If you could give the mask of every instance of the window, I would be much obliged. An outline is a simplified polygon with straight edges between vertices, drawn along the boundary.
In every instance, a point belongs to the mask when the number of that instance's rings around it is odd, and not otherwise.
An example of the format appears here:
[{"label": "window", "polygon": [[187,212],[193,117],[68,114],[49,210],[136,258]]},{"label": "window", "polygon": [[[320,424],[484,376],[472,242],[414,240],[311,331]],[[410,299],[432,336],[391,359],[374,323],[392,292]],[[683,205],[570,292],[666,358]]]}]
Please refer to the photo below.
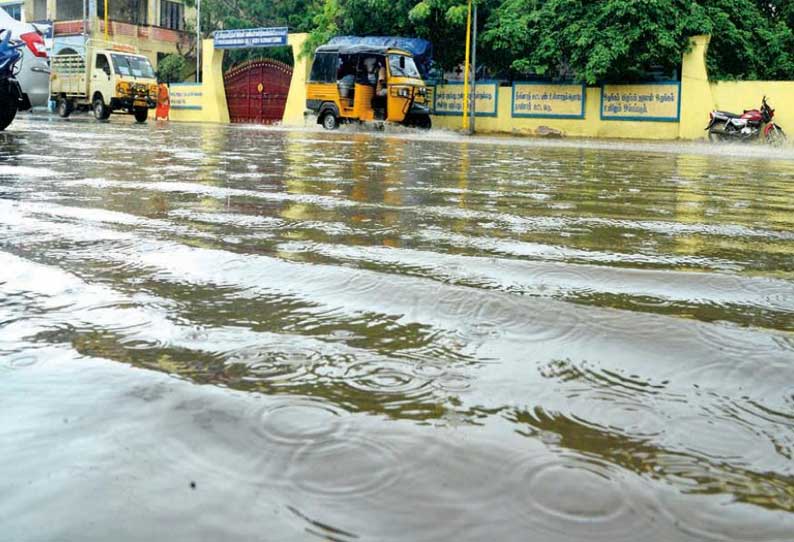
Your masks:
[{"label": "window", "polygon": [[162,0],[160,6],[160,26],[170,29],[177,30],[185,30],[184,12],[184,5],[180,3],[167,0]]},{"label": "window", "polygon": [[403,55],[389,55],[389,64],[391,75],[398,77],[406,77],[419,78],[420,75],[412,57],[408,57]]},{"label": "window", "polygon": [[33,15],[33,21],[45,21],[47,18],[47,0],[34,0]]},{"label": "window", "polygon": [[110,67],[106,54],[97,54],[96,59],[96,69],[104,71],[108,75],[110,75]]},{"label": "window", "polygon": [[[124,1],[112,1],[108,2],[109,16],[109,20],[136,25],[143,25],[147,24],[147,18],[148,2],[145,0],[126,0]],[[96,5],[97,7],[97,15],[100,19],[104,19],[104,12],[105,2],[102,0],[98,0]],[[77,2],[82,7],[84,0],[76,0]],[[70,3],[75,0],[68,0]],[[66,2],[67,0],[60,0]]]},{"label": "window", "polygon": [[337,78],[338,63],[339,63],[337,53],[317,53],[313,63],[310,77],[310,81],[315,82],[336,82]]},{"label": "window", "polygon": [[150,78],[155,78],[154,71],[147,57],[143,57],[111,53],[116,73],[123,76],[128,76]]},{"label": "window", "polygon": [[22,17],[22,4],[16,4],[12,5],[5,5],[1,7],[13,18],[18,21],[21,21]]},{"label": "window", "polygon": [[[56,0],[56,19],[66,21],[82,20],[84,15],[84,3],[80,0]],[[100,1],[98,5],[103,6],[104,2]]]}]

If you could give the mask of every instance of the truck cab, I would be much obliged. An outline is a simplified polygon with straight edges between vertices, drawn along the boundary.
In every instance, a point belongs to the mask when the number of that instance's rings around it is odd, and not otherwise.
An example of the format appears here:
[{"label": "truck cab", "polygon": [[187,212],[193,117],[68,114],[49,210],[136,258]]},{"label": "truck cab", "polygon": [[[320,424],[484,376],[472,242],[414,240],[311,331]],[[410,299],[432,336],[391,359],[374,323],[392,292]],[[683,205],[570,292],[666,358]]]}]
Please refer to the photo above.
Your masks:
[{"label": "truck cab", "polygon": [[93,110],[95,117],[99,120],[106,120],[113,112],[121,112],[134,115],[137,122],[146,122],[149,109],[155,108],[158,92],[157,80],[150,62],[146,57],[124,49],[112,48],[87,47],[85,56],[70,50],[65,54],[57,54],[52,58],[51,96],[56,102],[59,115],[67,118],[75,108]]}]

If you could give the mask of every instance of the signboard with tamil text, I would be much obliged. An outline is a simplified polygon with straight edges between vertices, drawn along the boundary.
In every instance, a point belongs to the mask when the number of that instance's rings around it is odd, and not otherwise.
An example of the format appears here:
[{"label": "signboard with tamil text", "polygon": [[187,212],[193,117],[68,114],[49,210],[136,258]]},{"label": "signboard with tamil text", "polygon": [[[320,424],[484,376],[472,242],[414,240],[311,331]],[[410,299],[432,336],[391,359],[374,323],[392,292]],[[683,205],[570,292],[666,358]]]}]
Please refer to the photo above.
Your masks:
[{"label": "signboard with tamil text", "polygon": [[201,104],[203,95],[202,83],[172,83],[169,87],[169,92],[170,108],[174,110],[187,110],[191,109],[196,110],[202,110]]},{"label": "signboard with tamil text", "polygon": [[[459,82],[452,82],[435,86],[432,93],[434,108],[433,114],[440,115],[462,116],[464,92],[464,84]],[[476,106],[476,116],[487,117],[496,117],[498,110],[498,96],[499,86],[497,82],[483,81],[477,82],[475,102]]]},{"label": "signboard with tamil text", "polygon": [[556,118],[583,119],[585,115],[586,86],[582,84],[539,82],[514,82],[512,89],[512,117],[522,118]]},{"label": "signboard with tamil text", "polygon": [[680,117],[681,95],[681,83],[676,81],[661,82],[634,84],[603,84],[601,90],[601,120],[608,120],[678,122]]},{"label": "signboard with tamil text", "polygon": [[223,30],[215,31],[213,35],[215,49],[232,49],[266,47],[274,47],[287,45],[288,27],[276,27],[274,28],[262,28],[231,30]]}]

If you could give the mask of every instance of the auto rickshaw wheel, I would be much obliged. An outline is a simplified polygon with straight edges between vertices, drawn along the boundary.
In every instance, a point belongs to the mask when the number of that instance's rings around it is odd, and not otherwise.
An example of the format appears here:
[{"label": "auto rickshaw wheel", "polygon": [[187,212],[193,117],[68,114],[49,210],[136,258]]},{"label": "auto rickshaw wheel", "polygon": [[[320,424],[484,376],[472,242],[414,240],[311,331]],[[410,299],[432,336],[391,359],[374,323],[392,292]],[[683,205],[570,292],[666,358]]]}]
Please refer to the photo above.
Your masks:
[{"label": "auto rickshaw wheel", "polygon": [[405,125],[412,128],[425,129],[429,129],[433,126],[429,115],[410,115],[406,117],[404,123]]},{"label": "auto rickshaw wheel", "polygon": [[148,107],[136,107],[133,112],[136,122],[141,123],[147,122],[148,114]]},{"label": "auto rickshaw wheel", "polygon": [[332,111],[328,111],[323,114],[322,120],[321,118],[321,123],[326,130],[335,130],[339,125],[338,120]]}]

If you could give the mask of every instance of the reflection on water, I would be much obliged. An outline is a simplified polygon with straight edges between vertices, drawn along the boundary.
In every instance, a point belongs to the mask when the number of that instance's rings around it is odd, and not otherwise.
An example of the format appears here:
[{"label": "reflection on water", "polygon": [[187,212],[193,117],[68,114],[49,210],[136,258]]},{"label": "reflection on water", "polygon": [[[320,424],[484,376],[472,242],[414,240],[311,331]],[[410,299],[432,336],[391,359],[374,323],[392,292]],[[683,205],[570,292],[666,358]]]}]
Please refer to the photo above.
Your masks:
[{"label": "reflection on water", "polygon": [[0,521],[13,540],[139,540],[170,532],[169,540],[252,540],[267,532],[272,540],[636,540],[640,531],[644,540],[788,540],[794,530],[794,242],[794,151],[745,147],[493,139],[465,140],[451,134],[323,132],[233,127],[49,121],[23,118],[0,142],[0,458]]}]

